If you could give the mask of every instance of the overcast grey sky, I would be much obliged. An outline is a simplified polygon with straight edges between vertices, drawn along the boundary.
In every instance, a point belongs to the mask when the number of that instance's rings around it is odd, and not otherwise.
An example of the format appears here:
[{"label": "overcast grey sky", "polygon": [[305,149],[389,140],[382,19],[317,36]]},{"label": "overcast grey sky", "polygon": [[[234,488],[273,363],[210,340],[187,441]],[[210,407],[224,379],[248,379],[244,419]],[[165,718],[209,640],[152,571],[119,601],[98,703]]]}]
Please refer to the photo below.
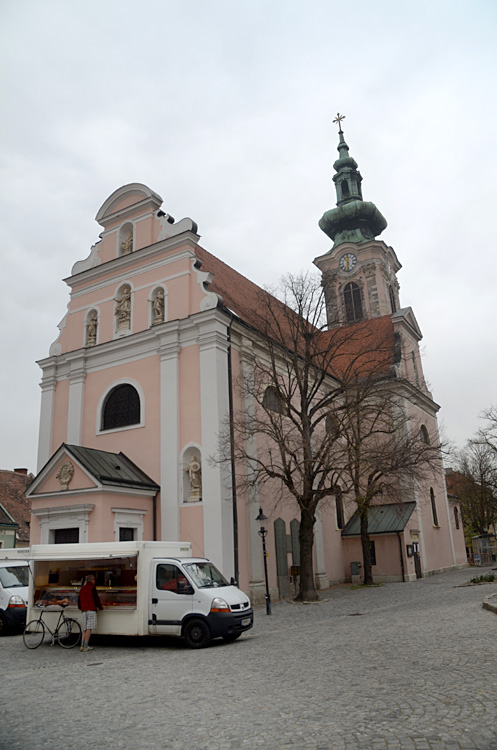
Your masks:
[{"label": "overcast grey sky", "polygon": [[448,436],[461,445],[479,427],[478,412],[496,401],[497,354],[495,313],[497,264],[494,217],[496,211],[497,55],[497,3],[493,0],[367,1],[299,0],[0,0],[2,95],[0,246],[3,284],[0,299],[1,394],[0,468],[24,467],[36,471],[41,372],[34,362],[47,356],[70,297],[64,282],[75,262],[87,256],[101,229],[93,218],[104,201],[118,186],[135,181],[145,183],[164,198],[163,209],[178,219],[188,216],[197,221],[203,246],[260,285],[274,284],[284,272],[311,268],[312,259],[328,250],[331,243],[316,225],[323,212],[335,205],[332,164],[337,155],[336,111],[343,112],[345,137],[363,176],[363,197],[374,202],[390,224],[381,237],[394,248],[403,267],[398,276],[402,306],[412,306],[423,333],[424,368]]}]

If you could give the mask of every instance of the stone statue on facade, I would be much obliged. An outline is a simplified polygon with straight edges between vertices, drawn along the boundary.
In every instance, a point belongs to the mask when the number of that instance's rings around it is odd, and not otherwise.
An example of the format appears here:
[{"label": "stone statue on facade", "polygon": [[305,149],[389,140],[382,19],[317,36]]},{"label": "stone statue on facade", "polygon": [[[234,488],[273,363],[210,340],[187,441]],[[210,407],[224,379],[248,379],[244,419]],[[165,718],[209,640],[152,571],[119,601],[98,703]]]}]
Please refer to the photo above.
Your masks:
[{"label": "stone statue on facade", "polygon": [[121,249],[122,255],[130,254],[133,250],[133,234],[131,230],[127,238],[122,242],[121,243]]},{"label": "stone statue on facade", "polygon": [[117,318],[117,329],[118,331],[130,329],[131,315],[131,290],[129,286],[125,286],[122,290],[121,298],[116,301],[116,309],[115,313]]},{"label": "stone statue on facade", "polygon": [[153,316],[152,325],[157,325],[164,322],[165,304],[164,292],[163,289],[159,288],[154,299],[152,303],[153,312]]},{"label": "stone statue on facade", "polygon": [[86,334],[86,347],[95,346],[96,342],[97,334],[98,316],[96,311],[92,311],[89,316],[87,321]]},{"label": "stone statue on facade", "polygon": [[201,466],[199,458],[193,453],[187,471],[189,475],[190,483],[190,493],[187,502],[201,501]]},{"label": "stone statue on facade", "polygon": [[59,471],[55,477],[60,481],[62,491],[63,490],[67,490],[68,486],[72,479],[74,474],[74,468],[73,464],[69,461],[65,461],[61,466]]}]

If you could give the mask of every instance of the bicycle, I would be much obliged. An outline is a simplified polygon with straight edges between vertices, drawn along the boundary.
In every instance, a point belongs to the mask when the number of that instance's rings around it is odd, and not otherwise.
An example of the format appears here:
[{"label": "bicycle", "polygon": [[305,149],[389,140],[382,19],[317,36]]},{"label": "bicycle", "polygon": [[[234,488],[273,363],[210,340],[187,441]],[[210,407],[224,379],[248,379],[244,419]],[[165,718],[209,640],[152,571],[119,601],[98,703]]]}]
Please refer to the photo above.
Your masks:
[{"label": "bicycle", "polygon": [[[66,617],[64,610],[65,605],[52,605],[48,607],[40,607],[41,610],[39,619],[30,621],[26,626],[23,635],[24,645],[30,649],[34,649],[40,646],[43,642],[47,629],[51,635],[53,646],[56,640],[61,647],[68,649],[75,647],[80,643],[81,637],[81,627],[78,621],[72,618]],[[43,613],[48,610],[60,612],[58,621],[53,631],[43,619]]]}]

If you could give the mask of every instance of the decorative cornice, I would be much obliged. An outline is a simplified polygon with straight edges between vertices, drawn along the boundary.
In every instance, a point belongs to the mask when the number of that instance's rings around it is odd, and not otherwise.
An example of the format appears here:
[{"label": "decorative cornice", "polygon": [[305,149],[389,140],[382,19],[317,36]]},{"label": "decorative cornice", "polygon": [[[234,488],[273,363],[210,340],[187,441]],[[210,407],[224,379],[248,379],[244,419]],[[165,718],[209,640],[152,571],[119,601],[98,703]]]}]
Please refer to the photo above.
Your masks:
[{"label": "decorative cornice", "polygon": [[[126,255],[117,257],[98,266],[64,279],[65,284],[72,287],[87,283],[93,279],[100,277],[105,273],[110,273],[107,281],[114,276],[130,275],[128,270],[136,263],[155,256],[181,246],[188,246],[192,249],[185,248],[183,257],[194,257],[194,250],[199,240],[199,236],[190,232],[184,232],[177,236],[166,239]],[[175,261],[182,257],[181,254],[171,259],[161,260],[161,264]],[[149,270],[148,266],[141,265],[140,274],[144,270]]]}]

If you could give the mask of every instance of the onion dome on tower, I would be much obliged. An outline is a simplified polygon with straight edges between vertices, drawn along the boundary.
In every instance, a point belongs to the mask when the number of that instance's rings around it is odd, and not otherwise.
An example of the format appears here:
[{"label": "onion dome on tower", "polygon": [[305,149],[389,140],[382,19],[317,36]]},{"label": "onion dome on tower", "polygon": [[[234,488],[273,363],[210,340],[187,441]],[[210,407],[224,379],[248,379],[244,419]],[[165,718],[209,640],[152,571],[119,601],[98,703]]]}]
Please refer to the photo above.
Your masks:
[{"label": "onion dome on tower", "polygon": [[344,115],[337,114],[335,121],[339,124],[339,143],[338,147],[339,155],[333,166],[336,172],[333,178],[337,196],[337,207],[325,212],[319,223],[320,228],[334,241],[333,248],[345,242],[350,242],[359,244],[375,239],[387,227],[387,222],[375,205],[371,202],[363,200],[361,187],[362,177],[357,168],[357,163],[349,154],[349,148],[345,141],[341,125]]}]

